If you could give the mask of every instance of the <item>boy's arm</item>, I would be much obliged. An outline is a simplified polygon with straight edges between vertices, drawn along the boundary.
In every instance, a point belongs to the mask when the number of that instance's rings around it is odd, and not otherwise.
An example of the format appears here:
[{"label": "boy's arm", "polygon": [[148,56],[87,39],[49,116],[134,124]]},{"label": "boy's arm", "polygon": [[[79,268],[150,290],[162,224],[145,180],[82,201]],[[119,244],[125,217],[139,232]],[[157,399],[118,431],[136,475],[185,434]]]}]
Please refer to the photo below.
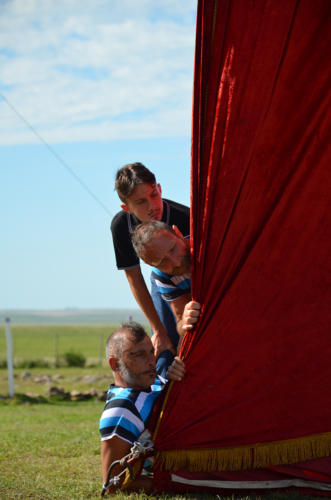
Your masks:
[{"label": "boy's arm", "polygon": [[133,268],[124,270],[132,292],[140,308],[147,318],[153,331],[153,335],[151,339],[153,343],[156,357],[158,357],[163,351],[168,349],[174,352],[174,348],[160,319],[154,306],[152,299],[145,282],[140,266],[138,266]]}]

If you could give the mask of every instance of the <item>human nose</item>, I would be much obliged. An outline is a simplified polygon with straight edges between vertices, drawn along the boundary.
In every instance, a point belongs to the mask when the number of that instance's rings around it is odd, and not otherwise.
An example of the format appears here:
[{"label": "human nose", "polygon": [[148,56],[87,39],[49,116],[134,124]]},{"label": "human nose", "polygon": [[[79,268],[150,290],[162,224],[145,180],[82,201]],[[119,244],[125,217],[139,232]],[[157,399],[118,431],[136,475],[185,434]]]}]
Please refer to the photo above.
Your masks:
[{"label": "human nose", "polygon": [[172,269],[178,267],[180,263],[178,259],[174,258],[171,258],[170,260],[170,264],[169,268]]},{"label": "human nose", "polygon": [[149,202],[151,208],[154,209],[158,208],[158,199],[154,197],[150,199]]},{"label": "human nose", "polygon": [[152,352],[149,354],[148,363],[154,367],[155,365],[155,363],[156,361],[154,352]]},{"label": "human nose", "polygon": [[173,254],[169,257],[172,265],[175,266],[179,266],[181,263],[181,259],[182,259],[181,255],[178,252]]},{"label": "human nose", "polygon": [[149,199],[147,199],[148,207],[148,211],[150,212],[154,210],[154,205],[153,200]]}]

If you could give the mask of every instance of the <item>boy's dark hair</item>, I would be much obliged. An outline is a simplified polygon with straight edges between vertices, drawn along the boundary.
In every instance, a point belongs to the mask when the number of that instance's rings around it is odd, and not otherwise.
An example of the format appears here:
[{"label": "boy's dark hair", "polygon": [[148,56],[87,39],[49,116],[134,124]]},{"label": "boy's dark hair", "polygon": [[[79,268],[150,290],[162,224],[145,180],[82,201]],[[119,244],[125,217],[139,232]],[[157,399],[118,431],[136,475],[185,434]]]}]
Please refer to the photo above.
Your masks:
[{"label": "boy's dark hair", "polygon": [[152,239],[155,234],[161,231],[168,231],[176,235],[174,231],[170,226],[163,222],[155,220],[150,220],[152,221],[145,222],[138,225],[133,232],[131,240],[135,251],[138,257],[143,259],[144,251],[146,247],[150,243]]},{"label": "boy's dark hair", "polygon": [[117,171],[115,181],[115,189],[118,195],[122,202],[126,203],[126,200],[130,197],[134,190],[137,185],[144,183],[152,184],[156,184],[155,175],[141,163],[138,162],[134,163],[125,165]]},{"label": "boy's dark hair", "polygon": [[108,338],[106,344],[106,355],[107,361],[111,355],[115,356],[116,358],[120,358],[122,354],[124,337],[127,331],[131,334],[132,340],[135,344],[141,342],[145,337],[147,335],[145,330],[139,323],[132,321],[126,321],[128,322],[123,322],[119,329],[112,333]]}]

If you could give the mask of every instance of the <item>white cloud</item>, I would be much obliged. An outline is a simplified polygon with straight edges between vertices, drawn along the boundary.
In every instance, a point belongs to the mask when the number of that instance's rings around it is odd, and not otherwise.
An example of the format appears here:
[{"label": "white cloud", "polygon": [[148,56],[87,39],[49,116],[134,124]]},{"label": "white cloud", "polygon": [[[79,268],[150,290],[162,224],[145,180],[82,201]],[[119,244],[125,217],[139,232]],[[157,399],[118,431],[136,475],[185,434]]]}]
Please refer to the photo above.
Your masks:
[{"label": "white cloud", "polygon": [[[51,0],[16,0],[2,3],[0,18],[0,91],[48,142],[103,140],[124,137],[157,137],[190,134],[190,127],[195,26],[195,1],[176,2],[171,0],[154,1],[150,0],[60,0],[55,3]],[[4,101],[0,101],[0,143],[9,144],[36,142],[35,138]]]}]

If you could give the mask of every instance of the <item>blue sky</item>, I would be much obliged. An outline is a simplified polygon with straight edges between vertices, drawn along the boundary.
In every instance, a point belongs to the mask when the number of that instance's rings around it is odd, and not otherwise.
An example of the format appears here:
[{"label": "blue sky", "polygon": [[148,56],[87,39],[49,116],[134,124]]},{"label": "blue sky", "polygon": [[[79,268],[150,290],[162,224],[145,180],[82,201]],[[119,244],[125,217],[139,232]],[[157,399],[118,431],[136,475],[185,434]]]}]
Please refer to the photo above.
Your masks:
[{"label": "blue sky", "polygon": [[[155,173],[166,197],[189,205],[190,194],[190,144],[196,1],[150,0],[66,0],[37,2],[32,0],[0,0],[0,223],[2,231],[0,250],[0,309],[34,308],[45,309],[72,307],[136,307],[123,272],[116,269],[109,226],[112,216],[119,210],[119,201],[113,187],[116,170],[127,162],[141,161]],[[93,198],[72,176],[66,166],[77,175],[97,199]],[[52,148],[65,165],[38,139],[33,130]],[[148,278],[148,269],[145,265],[144,274]]]}]

